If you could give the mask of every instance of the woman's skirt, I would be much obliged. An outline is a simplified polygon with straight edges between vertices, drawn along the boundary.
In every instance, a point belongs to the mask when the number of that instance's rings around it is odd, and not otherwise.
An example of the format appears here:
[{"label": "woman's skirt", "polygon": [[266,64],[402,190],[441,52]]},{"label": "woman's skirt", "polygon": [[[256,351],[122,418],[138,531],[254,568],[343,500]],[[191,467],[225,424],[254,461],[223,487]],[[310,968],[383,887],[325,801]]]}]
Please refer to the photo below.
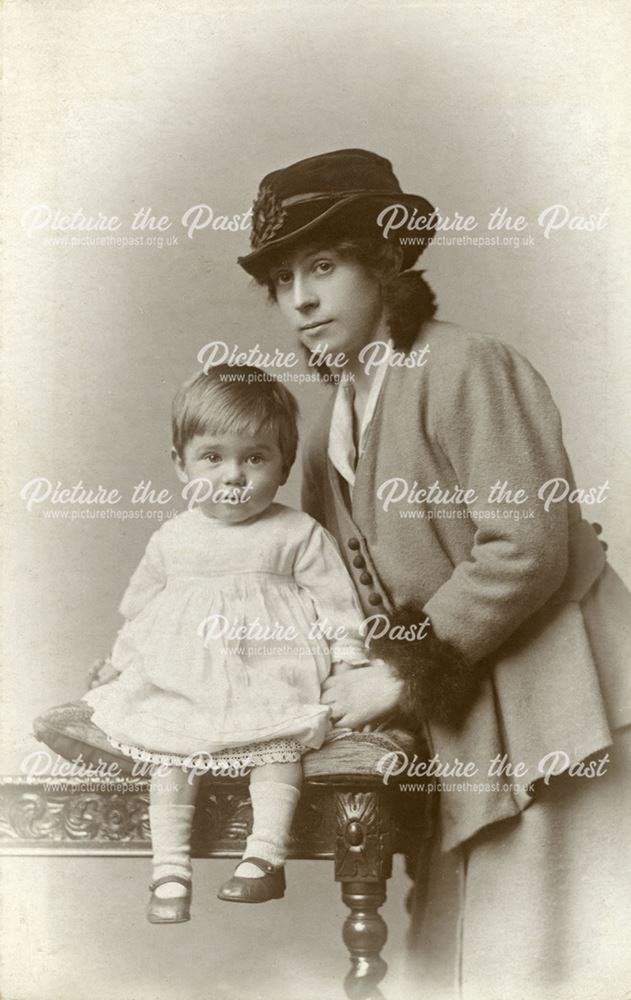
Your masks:
[{"label": "woman's skirt", "polygon": [[533,804],[517,817],[488,827],[464,845],[443,855],[437,844],[428,864],[427,882],[419,872],[410,933],[410,999],[429,1000],[628,1000],[631,996],[631,726],[615,733],[605,773],[593,778],[564,775],[552,779],[548,787],[540,780]]}]

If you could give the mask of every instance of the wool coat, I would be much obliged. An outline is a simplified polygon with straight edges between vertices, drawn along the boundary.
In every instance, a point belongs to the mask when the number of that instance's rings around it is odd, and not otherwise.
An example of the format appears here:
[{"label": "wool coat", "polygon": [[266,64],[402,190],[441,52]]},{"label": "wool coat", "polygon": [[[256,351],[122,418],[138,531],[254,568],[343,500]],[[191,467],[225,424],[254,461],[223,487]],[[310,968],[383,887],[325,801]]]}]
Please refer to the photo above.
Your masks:
[{"label": "wool coat", "polygon": [[[409,666],[399,668],[406,681],[408,717],[421,721],[434,753],[444,762],[475,762],[478,781],[487,781],[490,762],[499,758],[522,767],[519,782],[508,779],[492,790],[475,794],[454,790],[440,794],[442,850],[450,850],[496,822],[518,816],[533,802],[533,789],[550,768],[564,770],[611,745],[614,731],[631,723],[631,596],[608,563],[594,527],[582,517],[575,481],[563,443],[560,417],[545,381],[520,353],[499,341],[453,325],[433,321],[423,325],[407,358],[395,354],[389,365],[358,464],[352,498],[326,455],[333,395],[304,452],[304,509],[330,530],[337,539],[366,615],[383,614],[395,619],[400,608],[418,608],[420,622],[427,615],[439,646],[432,647],[433,669],[422,675],[423,644],[416,645],[423,685],[415,684]],[[432,715],[433,698],[424,701],[423,687],[439,689],[439,700],[462,703],[454,718]],[[606,492],[590,482],[582,495],[595,519]],[[394,639],[391,646],[393,664],[405,640]]]}]

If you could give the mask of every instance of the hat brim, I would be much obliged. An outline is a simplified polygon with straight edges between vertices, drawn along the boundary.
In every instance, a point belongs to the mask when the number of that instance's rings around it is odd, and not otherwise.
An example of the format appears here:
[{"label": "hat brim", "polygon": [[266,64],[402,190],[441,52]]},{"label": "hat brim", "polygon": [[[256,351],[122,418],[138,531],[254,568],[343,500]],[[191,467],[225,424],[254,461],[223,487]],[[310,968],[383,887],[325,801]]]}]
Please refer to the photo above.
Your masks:
[{"label": "hat brim", "polygon": [[[250,275],[259,280],[265,277],[266,264],[273,258],[277,258],[280,251],[287,250],[304,241],[305,237],[322,230],[328,230],[334,237],[336,228],[354,220],[356,225],[362,216],[362,230],[370,229],[371,216],[374,223],[374,232],[383,234],[377,224],[378,212],[391,205],[403,205],[409,209],[417,209],[417,217],[429,217],[434,211],[434,207],[421,196],[399,192],[378,194],[361,194],[353,195],[335,203],[315,218],[284,236],[270,241],[263,247],[237,259],[238,264]],[[404,245],[398,239],[399,231],[411,236],[410,230],[400,229],[388,234],[389,241],[398,243],[403,252],[403,270],[411,268],[433,237],[433,229],[423,229],[420,236],[416,231],[418,242]],[[349,237],[353,234],[346,229],[337,235]],[[374,212],[374,216],[367,211],[370,206]]]}]

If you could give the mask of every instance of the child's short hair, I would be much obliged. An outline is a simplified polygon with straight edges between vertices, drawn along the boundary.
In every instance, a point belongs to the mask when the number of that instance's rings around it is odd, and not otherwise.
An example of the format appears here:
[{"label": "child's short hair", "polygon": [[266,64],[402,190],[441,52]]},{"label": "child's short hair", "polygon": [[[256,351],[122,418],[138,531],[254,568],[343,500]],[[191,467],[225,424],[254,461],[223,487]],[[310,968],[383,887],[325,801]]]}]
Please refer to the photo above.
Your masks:
[{"label": "child's short hair", "polygon": [[259,433],[271,433],[276,435],[283,460],[283,472],[287,476],[295,460],[298,441],[298,405],[293,395],[276,379],[257,367],[222,364],[209,368],[207,373],[201,372],[185,383],[174,396],[172,411],[173,445],[179,458],[183,458],[186,445],[195,436],[204,433],[242,433],[254,436]]}]

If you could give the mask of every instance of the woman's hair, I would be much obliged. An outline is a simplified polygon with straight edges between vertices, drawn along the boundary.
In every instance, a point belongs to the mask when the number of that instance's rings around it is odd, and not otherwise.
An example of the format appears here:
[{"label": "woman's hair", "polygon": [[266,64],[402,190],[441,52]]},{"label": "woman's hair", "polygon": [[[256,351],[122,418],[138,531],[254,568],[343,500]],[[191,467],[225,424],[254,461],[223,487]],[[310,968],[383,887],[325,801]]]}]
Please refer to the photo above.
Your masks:
[{"label": "woman's hair", "polygon": [[299,406],[292,394],[274,378],[259,368],[252,366],[234,366],[223,364],[209,368],[208,373],[202,372],[186,382],[175,395],[172,408],[172,424],[173,446],[179,458],[183,458],[187,443],[195,436],[205,433],[226,433],[247,434],[253,437],[263,432],[276,435],[283,460],[283,472],[287,476],[295,459],[298,441],[297,419]]},{"label": "woman's hair", "polygon": [[[314,248],[327,249],[356,260],[375,275],[381,286],[391,335],[395,349],[406,352],[410,350],[422,324],[433,317],[437,310],[435,295],[425,280],[422,271],[400,271],[401,249],[378,234],[340,236],[339,234],[327,236],[320,234],[314,244]],[[265,272],[261,272],[256,279],[259,284],[267,287],[270,300],[275,302],[277,297],[275,284],[271,276],[274,267],[279,265],[281,261],[270,258],[270,263]]]}]

